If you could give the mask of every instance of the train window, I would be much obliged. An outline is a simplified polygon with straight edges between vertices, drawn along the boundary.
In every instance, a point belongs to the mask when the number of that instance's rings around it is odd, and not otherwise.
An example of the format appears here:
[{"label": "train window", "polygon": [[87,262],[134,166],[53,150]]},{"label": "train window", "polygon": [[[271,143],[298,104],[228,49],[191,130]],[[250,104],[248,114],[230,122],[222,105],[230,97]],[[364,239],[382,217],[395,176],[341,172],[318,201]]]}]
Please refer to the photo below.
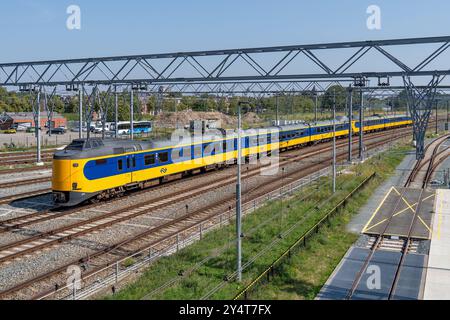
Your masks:
[{"label": "train window", "polygon": [[202,156],[202,149],[201,145],[195,145],[194,148],[194,158],[201,158]]},{"label": "train window", "polygon": [[79,151],[83,150],[84,142],[85,141],[79,140],[75,140],[65,149],[68,150],[74,150]]},{"label": "train window", "polygon": [[133,165],[133,168],[136,168],[136,159],[133,155],[132,161]]},{"label": "train window", "polygon": [[154,165],[156,163],[156,159],[155,154],[150,154],[152,155],[147,155],[144,157],[144,161],[146,166]]},{"label": "train window", "polygon": [[130,158],[127,158],[127,168],[130,168]]},{"label": "train window", "polygon": [[160,163],[164,163],[169,161],[169,157],[168,152],[158,153],[158,158]]},{"label": "train window", "polygon": [[123,170],[123,160],[118,160],[118,170],[121,171]]},{"label": "train window", "polygon": [[99,159],[97,160],[96,161],[96,165],[103,165],[107,164],[107,160],[105,159]]},{"label": "train window", "polygon": [[[182,148],[178,148],[180,149],[173,149],[172,152],[172,158],[175,162],[176,161],[183,159],[184,155],[184,149]],[[189,152],[189,149],[187,149],[185,150]]]}]

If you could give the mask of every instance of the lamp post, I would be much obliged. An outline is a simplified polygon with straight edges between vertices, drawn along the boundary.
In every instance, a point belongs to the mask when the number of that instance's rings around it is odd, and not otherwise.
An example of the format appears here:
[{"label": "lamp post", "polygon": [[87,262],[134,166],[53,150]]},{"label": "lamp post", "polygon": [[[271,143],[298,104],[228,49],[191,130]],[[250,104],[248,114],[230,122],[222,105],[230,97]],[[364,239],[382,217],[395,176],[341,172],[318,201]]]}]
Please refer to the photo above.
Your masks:
[{"label": "lamp post", "polygon": [[237,278],[238,282],[242,282],[242,206],[242,201],[241,197],[242,193],[241,182],[241,175],[242,153],[242,133],[241,135],[242,122],[241,111],[242,105],[248,105],[248,102],[238,102],[238,128],[237,147],[238,151],[237,168],[237,173],[236,196],[236,225],[237,247]]},{"label": "lamp post", "polygon": [[336,191],[336,96],[335,89],[333,89],[333,193],[337,192]]},{"label": "lamp post", "polygon": [[359,142],[359,157],[360,161],[364,161],[364,130],[363,132],[364,126],[364,93],[361,87],[360,94],[360,108],[359,119],[360,123]]},{"label": "lamp post", "polygon": [[79,91],[79,139],[82,139],[83,137],[83,96],[84,86],[81,86],[81,87]]},{"label": "lamp post", "polygon": [[133,86],[131,86],[130,97],[130,139],[133,140],[134,140],[134,91]]},{"label": "lamp post", "polygon": [[115,86],[115,126],[114,124],[115,131],[115,137],[117,140],[118,136],[118,97],[117,86]]},{"label": "lamp post", "polygon": [[349,138],[348,145],[348,162],[351,163],[352,161],[352,146],[353,140],[352,142],[353,130],[352,124],[353,120],[353,108],[352,110],[353,104],[353,89],[351,85],[350,85],[348,89],[348,111],[349,131],[349,135],[348,140]]}]

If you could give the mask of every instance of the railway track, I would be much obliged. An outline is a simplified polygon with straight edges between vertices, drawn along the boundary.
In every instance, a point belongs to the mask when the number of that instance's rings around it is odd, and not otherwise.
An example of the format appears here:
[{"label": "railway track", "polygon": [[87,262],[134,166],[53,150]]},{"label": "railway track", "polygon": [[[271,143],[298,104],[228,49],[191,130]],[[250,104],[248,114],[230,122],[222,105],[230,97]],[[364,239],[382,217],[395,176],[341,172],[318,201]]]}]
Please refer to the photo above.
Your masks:
[{"label": "railway track", "polygon": [[[44,222],[68,216],[78,212],[81,210],[87,210],[98,207],[107,203],[95,203],[97,204],[86,205],[80,208],[78,207],[70,209],[63,209],[62,207],[58,207],[37,212],[23,216],[3,221],[0,221],[0,234],[9,231],[18,230],[30,225]],[[166,187],[167,183],[166,184],[137,192],[130,193],[128,196],[140,196],[141,194],[152,193]],[[327,151],[331,151],[331,146],[324,145],[323,147],[319,148],[315,151],[314,147],[308,154],[302,156],[302,159]],[[172,181],[172,183],[179,182],[177,185],[171,185],[172,188],[188,182],[190,178],[186,178],[182,180]],[[367,137],[367,141],[381,137],[384,134],[373,134]],[[338,141],[337,148],[347,146],[347,141]],[[123,198],[109,200],[108,204],[124,200]],[[298,158],[290,157],[287,155],[283,155],[283,158],[287,156],[290,158],[289,162],[298,161]],[[202,182],[199,180],[199,184],[191,187],[194,188],[201,186]],[[210,172],[206,174],[214,174],[214,172]],[[352,142],[356,145],[356,141]],[[156,199],[151,198],[155,201]],[[191,178],[196,178],[195,176]]]},{"label": "railway track", "polygon": [[[16,152],[0,152],[0,159],[11,158],[35,156],[37,152],[33,151],[18,151]],[[42,150],[42,155],[48,154],[52,154],[58,149],[45,149],[47,150]]]},{"label": "railway track", "polygon": [[[17,158],[12,158],[0,159],[0,167],[5,166],[11,166],[18,165],[31,164],[36,163],[36,160],[30,157],[19,157]],[[43,156],[42,158],[42,162],[47,163],[52,161],[53,160],[53,156]]]},{"label": "railway track", "polygon": [[447,141],[450,137],[450,133],[435,140],[426,147],[425,152],[425,156],[421,161],[417,161],[405,185],[409,187],[425,188],[431,180],[432,175],[435,170],[437,166],[436,164],[440,164],[447,157],[449,153],[449,146],[443,150],[439,151],[443,143]]},{"label": "railway track", "polygon": [[[144,214],[158,206],[163,206],[165,203],[156,203],[152,200],[150,205],[150,203],[143,207],[141,205],[130,209],[128,213],[116,211],[115,215],[117,219],[113,222],[110,214],[96,218],[96,225],[86,226],[86,222],[84,222],[85,227],[76,232],[71,232],[67,234],[62,234],[62,238],[58,238],[56,232],[52,232],[51,237],[45,240],[34,238],[30,241],[37,241],[34,245],[33,249],[21,247],[24,250],[19,250],[20,245],[24,245],[25,241],[18,246],[17,243],[2,248],[0,252],[4,252],[15,247],[19,256],[36,250],[40,250],[51,245],[55,244],[61,240],[72,239],[80,235],[109,226],[116,223],[122,221]],[[60,268],[47,274],[18,286],[6,291],[1,294],[3,296],[7,295],[27,287],[36,281],[40,281],[56,274],[66,268]],[[132,241],[139,240],[135,236],[134,239],[130,239],[125,242],[120,243],[110,246],[108,250],[102,249],[98,254],[89,255],[90,260],[94,257],[100,256],[111,251],[116,251],[124,245],[128,244]],[[172,230],[173,230],[174,223],[180,223],[185,220],[194,217],[195,213],[190,213],[165,224],[157,227],[157,230],[162,230],[159,228],[168,228],[170,225]],[[171,197],[170,201],[182,201],[181,199],[189,198],[193,197],[193,193],[187,194],[184,191],[184,194],[174,195],[175,199]],[[368,147],[375,148],[391,141],[392,137],[389,137],[388,139],[378,142],[368,144]],[[235,182],[235,179],[228,178],[227,182],[222,181],[217,183],[216,188],[221,184],[231,184]],[[308,165],[309,170],[315,170],[319,169],[320,165],[316,164]],[[154,228],[146,232],[139,236],[144,237],[151,233],[155,234],[156,230]],[[328,166],[331,158],[327,158],[321,161],[322,166]],[[201,209],[202,214],[198,213],[198,218],[205,218],[205,213],[209,210]],[[6,258],[8,256],[3,255],[2,262],[14,257],[10,255]],[[298,161],[299,158],[291,158],[285,161],[290,162]],[[221,205],[228,205],[229,201],[233,202],[231,198],[225,202],[221,201]],[[74,225],[71,227],[82,228],[82,225]],[[204,193],[206,189],[197,191],[197,193]],[[78,260],[73,263],[78,264],[83,261]],[[302,171],[305,175],[307,172],[304,167]],[[340,157],[344,158],[346,153],[342,153]],[[209,184],[207,189],[211,190],[212,186]],[[246,177],[254,173],[248,172]],[[68,230],[59,230],[60,232],[64,232]],[[90,220],[90,224],[95,223]],[[323,152],[323,150],[319,150],[318,152]],[[257,169],[259,175],[260,169]],[[129,250],[124,250],[125,252],[129,252]],[[309,154],[302,157],[310,156]],[[213,208],[212,204],[209,208]],[[166,204],[168,200],[166,199]]]},{"label": "railway track", "polygon": [[46,165],[37,167],[36,166],[23,168],[17,169],[19,168],[6,169],[0,170],[0,176],[9,174],[16,173],[20,170],[20,172],[27,172],[40,171],[45,170],[52,169],[52,165]]},{"label": "railway track", "polygon": [[[0,234],[9,231],[18,230],[30,225],[44,222],[69,216],[78,212],[98,207],[107,203],[111,204],[123,200],[123,198],[119,198],[108,201],[110,202],[87,205],[81,207],[73,208],[69,210],[58,207],[41,211],[23,216],[3,221],[0,221]],[[309,153],[303,156],[303,158],[331,150],[331,145],[324,144],[323,146],[319,146],[311,147],[312,149]],[[166,184],[137,192],[130,193],[128,196],[140,196],[141,194],[152,193],[161,189],[167,187],[167,182]],[[171,181],[173,182],[180,182],[176,185],[170,184],[173,187],[187,183],[191,180],[197,178],[196,176],[189,178],[185,178],[182,180]],[[370,141],[386,135],[386,133],[372,134],[368,136],[366,141]],[[343,147],[347,145],[346,141],[341,140],[337,142],[337,147]],[[214,172],[210,172],[206,174],[214,174]],[[197,184],[191,187],[196,188]],[[296,160],[291,158],[291,162]],[[199,185],[201,185],[202,181],[199,181]],[[352,142],[356,145],[357,141]],[[282,157],[289,156],[284,154]]]},{"label": "railway track", "polygon": [[21,193],[16,194],[0,198],[0,205],[3,204],[8,204],[15,201],[21,200],[25,200],[31,198],[48,194],[50,194],[52,190],[51,188],[43,188],[45,189],[40,189],[38,190]]},{"label": "railway track", "polygon": [[13,181],[4,183],[0,183],[0,189],[6,189],[8,188],[21,186],[28,185],[37,184],[49,182],[51,181],[51,178],[49,177],[44,177],[42,178],[38,178],[27,180]]},{"label": "railway track", "polygon": [[[396,248],[400,250],[400,258],[396,266],[394,276],[388,292],[387,299],[392,300],[396,298],[395,294],[397,289],[401,273],[404,267],[404,263],[407,255],[417,247],[413,234],[414,227],[418,220],[421,206],[424,198],[424,191],[428,184],[434,171],[438,165],[436,158],[445,159],[448,155],[449,148],[439,151],[442,145],[450,136],[446,135],[435,140],[426,147],[424,160],[417,161],[412,171],[404,185],[404,188],[399,196],[387,221],[381,233],[375,239],[371,245],[370,252],[364,262],[347,294],[346,299],[352,299],[359,286],[365,272],[373,260],[375,255],[379,250]],[[408,189],[416,186],[420,186],[420,193],[417,201],[418,205],[415,207],[413,216],[410,220],[407,229],[406,236],[393,239],[386,232],[393,223],[394,213],[399,212],[400,205]],[[441,155],[446,155],[441,158]]]}]

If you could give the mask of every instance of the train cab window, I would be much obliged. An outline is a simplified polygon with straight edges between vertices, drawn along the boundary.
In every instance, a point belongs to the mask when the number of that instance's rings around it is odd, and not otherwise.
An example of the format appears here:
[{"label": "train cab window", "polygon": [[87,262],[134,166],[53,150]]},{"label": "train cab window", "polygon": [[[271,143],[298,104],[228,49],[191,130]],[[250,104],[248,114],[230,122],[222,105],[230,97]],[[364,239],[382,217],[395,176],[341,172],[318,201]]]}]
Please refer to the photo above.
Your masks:
[{"label": "train cab window", "polygon": [[107,164],[107,160],[105,159],[98,159],[97,161],[96,159],[96,164],[97,166],[101,165],[105,165]]},{"label": "train cab window", "polygon": [[85,141],[79,140],[74,140],[70,145],[66,147],[66,150],[82,151],[83,150],[84,142]]},{"label": "train cab window", "polygon": [[144,161],[146,166],[154,165],[156,162],[156,158],[155,154],[150,154],[152,155],[147,155],[144,157]]},{"label": "train cab window", "polygon": [[169,161],[169,157],[168,152],[158,153],[158,158],[160,163],[165,163]]},{"label": "train cab window", "polygon": [[118,160],[118,170],[121,171],[123,170],[123,160]]}]

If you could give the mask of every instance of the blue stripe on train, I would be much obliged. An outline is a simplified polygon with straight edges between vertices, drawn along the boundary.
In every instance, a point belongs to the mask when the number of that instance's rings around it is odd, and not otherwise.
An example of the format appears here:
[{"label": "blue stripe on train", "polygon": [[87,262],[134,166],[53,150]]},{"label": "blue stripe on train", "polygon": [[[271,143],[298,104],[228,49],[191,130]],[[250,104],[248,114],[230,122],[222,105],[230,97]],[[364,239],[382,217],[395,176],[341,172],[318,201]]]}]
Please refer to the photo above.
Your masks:
[{"label": "blue stripe on train", "polygon": [[[174,164],[172,157],[172,152],[173,148],[169,149],[154,152],[149,152],[126,156],[119,156],[106,159],[99,163],[94,160],[87,162],[84,168],[84,174],[87,180],[93,180],[134,172],[158,167],[162,167]],[[312,137],[328,133],[332,131],[332,126],[324,126],[305,129],[282,132],[279,138],[280,142],[284,142],[310,136]],[[184,149],[190,148],[191,157],[187,157],[183,158],[183,154],[190,154],[185,150],[181,151],[182,148],[175,148],[175,152],[180,153],[181,157],[179,162],[204,157],[204,149],[212,144],[217,145],[213,151],[208,155],[223,154],[223,142],[209,143],[203,144],[200,151],[195,152],[194,148],[198,149],[200,145],[184,147]],[[227,140],[227,152],[237,151],[237,139],[232,140]],[[145,157],[150,155],[154,155],[157,163],[150,165],[145,165]],[[162,163],[158,159],[158,154],[162,154],[168,152],[168,161]],[[337,125],[337,132],[348,131],[349,124]],[[248,136],[243,143],[243,148],[248,148],[250,143]],[[396,119],[388,122],[406,121],[410,119],[406,118]],[[119,170],[118,163],[122,159],[122,170]],[[389,121],[380,120],[383,124]],[[269,137],[268,143],[272,142]],[[134,167],[133,157],[136,164]],[[357,125],[359,128],[359,121]],[[369,125],[375,125],[370,123]]]}]

